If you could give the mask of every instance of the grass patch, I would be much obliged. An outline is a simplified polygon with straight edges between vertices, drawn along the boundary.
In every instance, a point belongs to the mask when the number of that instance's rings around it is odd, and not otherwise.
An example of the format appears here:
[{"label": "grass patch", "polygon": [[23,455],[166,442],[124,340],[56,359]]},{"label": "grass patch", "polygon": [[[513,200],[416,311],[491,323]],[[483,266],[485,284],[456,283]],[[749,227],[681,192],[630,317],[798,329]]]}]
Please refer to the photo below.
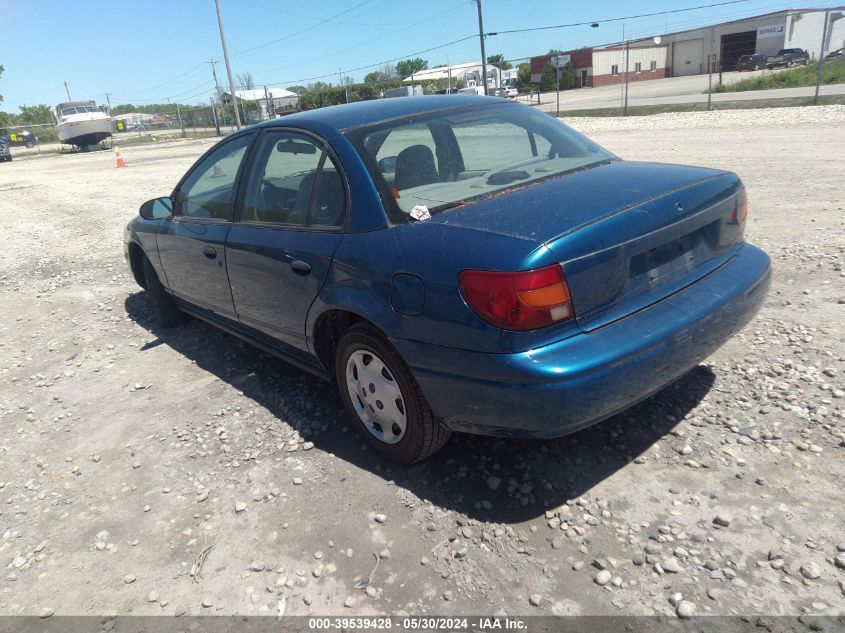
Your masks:
[{"label": "grass patch", "polygon": [[[721,102],[713,102],[711,110],[754,109],[773,107],[785,107],[808,106],[813,105],[813,97],[793,97],[791,98],[767,99]],[[696,112],[708,110],[707,102],[697,103],[664,104],[640,106],[628,106],[628,116],[645,116],[673,112]],[[601,108],[585,110],[561,111],[561,118],[622,116],[622,108],[617,106],[612,108]],[[845,95],[820,95],[818,105],[845,104]]]},{"label": "grass patch", "polygon": [[[718,93],[747,91],[812,86],[816,84],[818,63],[813,63],[805,66],[784,70],[743,80],[730,84],[717,84],[713,91]],[[845,83],[845,59],[837,59],[824,62],[822,70],[822,84],[826,85],[833,84]]]}]

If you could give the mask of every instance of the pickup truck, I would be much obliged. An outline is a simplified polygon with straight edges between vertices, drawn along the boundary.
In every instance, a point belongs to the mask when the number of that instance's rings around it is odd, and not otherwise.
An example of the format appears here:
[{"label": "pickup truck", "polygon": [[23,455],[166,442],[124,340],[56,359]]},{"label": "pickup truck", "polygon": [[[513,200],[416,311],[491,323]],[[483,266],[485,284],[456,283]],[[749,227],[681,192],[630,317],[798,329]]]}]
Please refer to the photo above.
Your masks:
[{"label": "pickup truck", "polygon": [[782,49],[774,56],[767,58],[766,67],[770,70],[777,67],[787,67],[798,64],[807,65],[809,61],[809,55],[805,50],[798,48],[790,48],[786,49]]}]

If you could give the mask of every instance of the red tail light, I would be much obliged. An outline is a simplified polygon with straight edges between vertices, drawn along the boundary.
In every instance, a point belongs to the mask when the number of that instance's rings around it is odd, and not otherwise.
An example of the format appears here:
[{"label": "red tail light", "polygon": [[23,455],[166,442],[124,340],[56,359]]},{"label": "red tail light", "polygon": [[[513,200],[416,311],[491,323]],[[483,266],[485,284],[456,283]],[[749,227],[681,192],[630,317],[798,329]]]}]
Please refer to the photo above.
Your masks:
[{"label": "red tail light", "polygon": [[748,209],[748,201],[745,189],[743,188],[737,195],[735,198],[735,202],[733,210],[728,222],[730,224],[744,225],[746,221]]},{"label": "red tail light", "polygon": [[555,264],[540,269],[518,272],[498,272],[478,270],[466,270],[461,272],[459,282],[461,293],[468,306],[483,319],[492,324],[507,330],[530,330],[575,318],[569,290],[561,266]]}]

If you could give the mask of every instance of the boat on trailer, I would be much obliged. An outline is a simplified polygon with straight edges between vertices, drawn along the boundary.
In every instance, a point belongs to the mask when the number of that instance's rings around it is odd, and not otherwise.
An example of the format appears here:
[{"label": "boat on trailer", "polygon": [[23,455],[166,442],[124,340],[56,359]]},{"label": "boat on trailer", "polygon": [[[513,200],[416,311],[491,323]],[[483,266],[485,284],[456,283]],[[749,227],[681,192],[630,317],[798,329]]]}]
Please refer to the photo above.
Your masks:
[{"label": "boat on trailer", "polygon": [[56,130],[60,143],[84,148],[91,145],[96,145],[113,134],[112,118],[97,107],[95,101],[71,101],[58,104],[55,108]]}]

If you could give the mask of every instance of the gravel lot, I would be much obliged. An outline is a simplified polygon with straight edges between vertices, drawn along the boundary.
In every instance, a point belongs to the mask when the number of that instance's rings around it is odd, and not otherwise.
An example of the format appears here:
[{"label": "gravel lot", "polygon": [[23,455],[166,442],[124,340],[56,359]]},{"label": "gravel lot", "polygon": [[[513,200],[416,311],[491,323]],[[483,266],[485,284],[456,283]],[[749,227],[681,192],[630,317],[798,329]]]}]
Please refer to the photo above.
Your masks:
[{"label": "gravel lot", "polygon": [[167,332],[154,324],[149,303],[129,274],[122,255],[121,230],[145,199],[167,192],[211,141],[174,142],[125,150],[128,169],[116,170],[112,153],[33,157],[0,166],[0,312],[0,614],[273,614],[284,597],[288,614],[369,613],[446,614],[504,612],[511,614],[841,614],[845,609],[845,386],[845,217],[842,198],[845,106],[672,114],[624,119],[576,119],[571,123],[624,158],[718,166],[734,170],[746,181],[751,203],[747,238],[768,251],[776,268],[772,293],[758,319],[699,368],[635,409],[575,435],[555,441],[519,442],[460,436],[427,462],[407,469],[377,460],[345,421],[330,387],[197,321]]}]

